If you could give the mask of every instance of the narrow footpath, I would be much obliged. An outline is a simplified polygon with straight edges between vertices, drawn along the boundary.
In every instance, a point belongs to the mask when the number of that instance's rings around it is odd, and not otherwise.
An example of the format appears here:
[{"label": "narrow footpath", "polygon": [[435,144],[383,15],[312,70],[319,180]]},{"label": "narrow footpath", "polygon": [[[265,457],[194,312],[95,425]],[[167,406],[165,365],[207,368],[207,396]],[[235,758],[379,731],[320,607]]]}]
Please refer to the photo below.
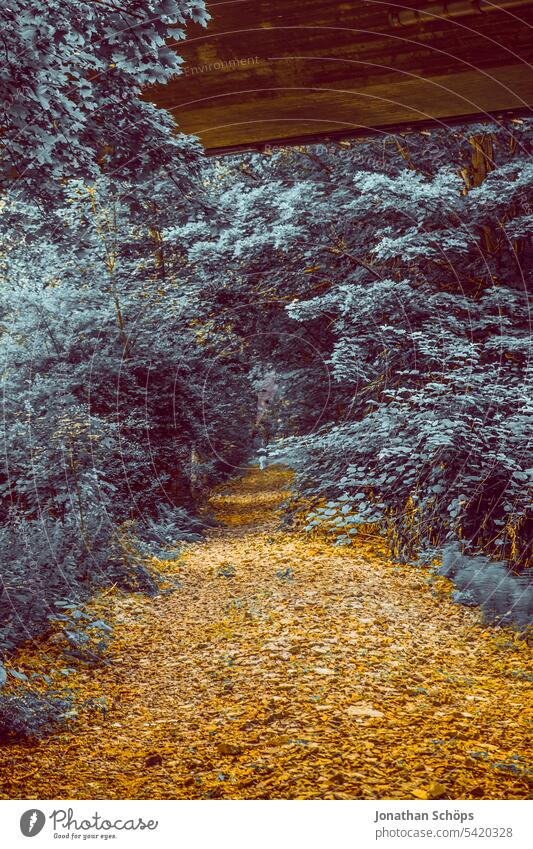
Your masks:
[{"label": "narrow footpath", "polygon": [[[531,790],[527,761],[531,697],[530,652],[509,630],[483,628],[478,612],[452,604],[441,581],[432,584],[426,571],[392,563],[379,539],[364,539],[348,550],[279,527],[278,507],[290,485],[290,475],[279,467],[260,471],[253,469],[210,500],[222,526],[209,531],[205,541],[188,545],[182,558],[165,566],[181,585],[174,592],[152,598],[113,591],[94,601],[95,610],[116,628],[108,665],[94,670],[80,666],[67,678],[81,708],[72,727],[37,744],[5,744],[0,753],[0,798],[135,799],[247,798],[326,799],[529,798]],[[55,646],[23,646],[16,659],[17,669],[29,671],[71,665],[54,658]],[[105,710],[82,707],[88,698],[105,700]]]}]

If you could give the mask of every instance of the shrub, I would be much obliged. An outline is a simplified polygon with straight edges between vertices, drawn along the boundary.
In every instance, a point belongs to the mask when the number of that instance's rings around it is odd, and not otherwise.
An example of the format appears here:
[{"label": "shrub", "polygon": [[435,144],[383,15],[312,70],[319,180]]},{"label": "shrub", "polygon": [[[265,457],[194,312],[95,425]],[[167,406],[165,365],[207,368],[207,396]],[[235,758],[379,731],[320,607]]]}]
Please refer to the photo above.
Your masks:
[{"label": "shrub", "polygon": [[533,583],[529,574],[514,575],[510,571],[505,563],[492,561],[483,556],[465,556],[458,543],[445,547],[442,558],[442,563],[437,573],[452,580],[460,592],[453,593],[454,600],[458,603],[481,606],[485,620],[488,624],[513,625],[523,630],[533,627]]},{"label": "shrub", "polygon": [[41,739],[53,731],[63,728],[73,716],[73,701],[72,697],[61,692],[51,690],[46,693],[40,693],[28,686],[18,686],[17,691],[6,694],[0,693],[0,740],[7,740],[11,738],[34,739]]}]

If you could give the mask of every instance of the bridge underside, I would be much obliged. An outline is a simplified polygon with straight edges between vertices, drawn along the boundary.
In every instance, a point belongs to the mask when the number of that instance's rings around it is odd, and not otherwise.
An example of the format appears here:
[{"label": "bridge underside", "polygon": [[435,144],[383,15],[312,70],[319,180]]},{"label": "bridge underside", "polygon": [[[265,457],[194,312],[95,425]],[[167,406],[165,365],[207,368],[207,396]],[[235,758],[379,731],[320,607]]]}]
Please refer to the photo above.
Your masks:
[{"label": "bridge underside", "polygon": [[368,0],[337,2],[326,0],[231,0],[209,4],[213,19],[206,30],[194,26],[187,41],[177,43],[176,48],[185,60],[184,73],[167,86],[154,87],[145,94],[157,104],[171,111],[182,131],[199,135],[207,150],[213,152],[347,135],[435,121],[449,122],[459,117],[523,111],[533,104],[533,0],[454,0],[431,2],[424,0],[405,0],[404,5]]}]

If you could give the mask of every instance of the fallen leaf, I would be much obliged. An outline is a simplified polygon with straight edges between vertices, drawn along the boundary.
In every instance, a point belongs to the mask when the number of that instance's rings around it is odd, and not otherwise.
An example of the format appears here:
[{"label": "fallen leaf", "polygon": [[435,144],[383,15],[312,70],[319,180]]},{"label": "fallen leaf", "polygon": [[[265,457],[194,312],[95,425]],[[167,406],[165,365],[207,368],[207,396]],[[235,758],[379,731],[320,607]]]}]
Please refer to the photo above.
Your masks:
[{"label": "fallen leaf", "polygon": [[430,798],[430,797],[427,791],[422,789],[417,789],[412,791],[411,790],[412,795],[422,800],[426,800]]},{"label": "fallen leaf", "polygon": [[360,703],[360,704],[352,705],[346,708],[346,712],[349,716],[372,717],[380,718],[385,715],[380,711],[375,709],[371,703]]},{"label": "fallen leaf", "polygon": [[241,746],[225,742],[221,742],[223,743],[219,743],[217,747],[220,754],[224,755],[228,755],[237,756],[242,754],[243,750]]}]

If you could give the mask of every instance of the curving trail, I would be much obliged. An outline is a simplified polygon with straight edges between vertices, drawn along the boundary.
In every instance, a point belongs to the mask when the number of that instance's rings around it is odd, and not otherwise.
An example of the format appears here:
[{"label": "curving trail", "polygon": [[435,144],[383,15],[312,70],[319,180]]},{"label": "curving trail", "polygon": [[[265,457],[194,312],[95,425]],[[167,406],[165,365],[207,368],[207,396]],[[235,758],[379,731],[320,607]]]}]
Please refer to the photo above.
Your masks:
[{"label": "curving trail", "polygon": [[[0,797],[45,799],[196,798],[527,798],[530,793],[526,762],[530,696],[528,647],[505,631],[481,628],[477,613],[448,602],[444,580],[432,585],[423,571],[390,563],[381,543],[369,538],[350,550],[333,548],[328,542],[276,530],[275,511],[290,483],[290,475],[279,467],[260,472],[254,469],[211,500],[225,527],[210,531],[207,540],[189,546],[183,559],[166,567],[179,578],[181,589],[154,599],[109,592],[91,605],[116,628],[112,665],[96,671],[78,670],[68,678],[80,698],[106,696],[110,709],[104,714],[81,709],[75,728],[36,745],[7,745],[0,754]],[[22,649],[14,662],[18,669],[43,669],[63,665],[53,644]]]}]

